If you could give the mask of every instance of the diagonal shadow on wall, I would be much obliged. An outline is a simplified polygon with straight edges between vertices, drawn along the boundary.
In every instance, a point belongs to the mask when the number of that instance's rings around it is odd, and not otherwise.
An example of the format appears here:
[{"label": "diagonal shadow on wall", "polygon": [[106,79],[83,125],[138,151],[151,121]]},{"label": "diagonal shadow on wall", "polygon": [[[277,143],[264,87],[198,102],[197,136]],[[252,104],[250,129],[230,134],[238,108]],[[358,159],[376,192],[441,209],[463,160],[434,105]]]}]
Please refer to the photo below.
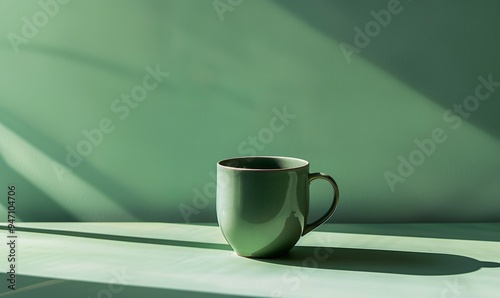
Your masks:
[{"label": "diagonal shadow on wall", "polygon": [[[480,83],[477,77],[482,76],[488,80],[488,76],[492,74],[492,81],[500,83],[500,60],[498,56],[500,49],[500,19],[497,15],[500,11],[500,1],[488,1],[475,2],[467,1],[444,1],[422,2],[406,0],[399,1],[398,13],[379,17],[385,20],[384,24],[373,25],[376,20],[374,14],[379,15],[382,10],[388,10],[388,5],[397,1],[384,0],[376,1],[318,0],[306,3],[299,0],[275,0],[275,2],[301,19],[316,30],[337,41],[357,48],[359,51],[350,54],[349,59],[366,59],[437,103],[445,109],[453,109],[454,104],[463,104],[466,97],[475,95],[476,88]],[[500,125],[498,115],[500,108],[500,90],[500,86],[494,86],[489,98],[477,101],[477,105],[472,101],[467,102],[469,111],[464,108],[464,119],[493,136],[500,139]],[[368,26],[372,36],[357,37],[356,26],[365,34]],[[338,52],[331,55],[345,55],[340,45]],[[483,88],[480,92],[487,93],[487,89]],[[349,63],[347,57],[344,63]]]}]

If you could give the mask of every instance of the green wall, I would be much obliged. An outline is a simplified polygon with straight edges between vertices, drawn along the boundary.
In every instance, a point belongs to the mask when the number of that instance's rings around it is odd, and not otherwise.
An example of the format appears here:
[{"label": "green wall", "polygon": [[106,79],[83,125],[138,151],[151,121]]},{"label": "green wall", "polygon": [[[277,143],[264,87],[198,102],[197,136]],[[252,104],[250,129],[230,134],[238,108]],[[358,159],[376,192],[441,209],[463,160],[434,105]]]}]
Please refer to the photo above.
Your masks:
[{"label": "green wall", "polygon": [[[238,155],[279,155],[300,157],[311,161],[311,170],[329,173],[338,181],[342,198],[332,222],[500,221],[500,82],[500,34],[499,2],[495,1],[319,1],[259,1],[255,0],[185,1],[0,1],[0,182],[6,194],[7,185],[16,184],[18,219],[25,221],[133,221],[202,222],[215,221],[214,173],[217,160]],[[331,189],[320,181],[312,187],[313,218],[328,204]],[[5,214],[8,200],[1,200],[0,211]]]}]

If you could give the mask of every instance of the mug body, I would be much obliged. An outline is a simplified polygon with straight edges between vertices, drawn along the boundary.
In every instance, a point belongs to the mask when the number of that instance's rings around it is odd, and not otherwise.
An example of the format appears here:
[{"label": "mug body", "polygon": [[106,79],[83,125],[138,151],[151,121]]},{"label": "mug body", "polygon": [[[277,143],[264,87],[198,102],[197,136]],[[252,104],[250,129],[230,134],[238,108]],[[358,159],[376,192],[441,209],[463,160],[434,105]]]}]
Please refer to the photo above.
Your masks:
[{"label": "mug body", "polygon": [[273,257],[288,252],[296,243],[302,235],[307,218],[309,203],[309,184],[308,180],[309,166],[307,161],[295,158],[281,157],[245,157],[222,160],[217,165],[217,198],[216,204],[218,222],[224,236],[233,249],[238,255],[248,257]]}]

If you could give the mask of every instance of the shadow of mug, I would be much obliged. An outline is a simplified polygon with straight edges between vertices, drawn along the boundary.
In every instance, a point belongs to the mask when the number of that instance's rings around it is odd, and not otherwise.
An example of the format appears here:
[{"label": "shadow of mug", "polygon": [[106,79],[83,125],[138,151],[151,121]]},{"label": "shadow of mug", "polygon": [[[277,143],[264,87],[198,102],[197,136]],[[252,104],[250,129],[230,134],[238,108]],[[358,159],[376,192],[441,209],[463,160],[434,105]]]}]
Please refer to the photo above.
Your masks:
[{"label": "shadow of mug", "polygon": [[[500,263],[494,262],[480,261],[473,258],[452,254],[402,251],[361,248],[341,248],[322,246],[296,246],[287,254],[277,258],[252,258],[251,260],[279,265],[326,270],[335,270],[384,273],[410,275],[449,275],[462,274],[476,271],[482,268],[500,268]],[[85,232],[18,227],[19,231],[78,237],[146,244],[152,244],[172,246],[231,251],[232,249],[229,245],[225,244],[189,241],[170,239],[162,239],[93,233]],[[0,226],[0,230],[6,230],[6,226]]]},{"label": "shadow of mug", "polygon": [[409,275],[450,275],[468,273],[484,268],[500,268],[500,263],[479,261],[473,258],[458,255],[439,253],[415,252],[390,250],[351,248],[340,248],[316,246],[299,246],[292,249],[288,254],[278,258],[270,259],[255,259],[253,260],[269,263],[298,267],[319,269],[385,273]]}]

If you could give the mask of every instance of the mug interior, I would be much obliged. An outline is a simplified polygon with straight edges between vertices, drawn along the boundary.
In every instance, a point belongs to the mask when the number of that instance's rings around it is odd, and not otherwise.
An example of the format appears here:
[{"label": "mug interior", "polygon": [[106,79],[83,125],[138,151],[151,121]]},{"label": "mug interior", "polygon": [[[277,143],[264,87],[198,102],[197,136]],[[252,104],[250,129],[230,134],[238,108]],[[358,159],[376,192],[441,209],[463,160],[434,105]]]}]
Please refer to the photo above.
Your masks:
[{"label": "mug interior", "polygon": [[264,156],[256,156],[252,157],[248,157],[232,158],[223,160],[218,163],[221,166],[229,168],[245,170],[284,170],[295,169],[308,166],[308,162],[304,160],[296,158],[286,157]]}]

